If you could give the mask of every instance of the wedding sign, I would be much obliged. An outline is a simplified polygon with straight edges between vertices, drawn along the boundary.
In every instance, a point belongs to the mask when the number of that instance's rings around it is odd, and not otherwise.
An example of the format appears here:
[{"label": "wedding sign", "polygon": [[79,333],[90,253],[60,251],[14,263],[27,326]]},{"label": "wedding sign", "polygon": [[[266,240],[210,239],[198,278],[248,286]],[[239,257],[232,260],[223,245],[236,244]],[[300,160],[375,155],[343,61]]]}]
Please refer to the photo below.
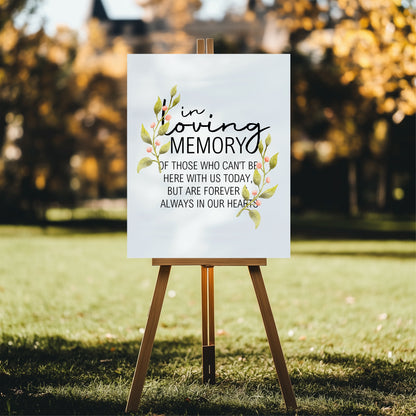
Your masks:
[{"label": "wedding sign", "polygon": [[128,55],[128,257],[143,258],[276,258],[290,256],[290,55],[151,55]]}]

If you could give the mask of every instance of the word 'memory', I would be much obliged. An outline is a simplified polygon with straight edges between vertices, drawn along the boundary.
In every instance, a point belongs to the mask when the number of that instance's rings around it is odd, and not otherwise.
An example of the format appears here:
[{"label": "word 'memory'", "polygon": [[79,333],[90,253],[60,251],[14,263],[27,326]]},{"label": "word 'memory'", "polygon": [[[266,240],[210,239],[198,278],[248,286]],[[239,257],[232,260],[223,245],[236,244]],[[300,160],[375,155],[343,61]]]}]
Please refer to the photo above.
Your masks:
[{"label": "word 'memory'", "polygon": [[[166,133],[169,137],[176,133],[181,134],[189,127],[193,132],[197,133],[204,130],[211,133],[222,132],[230,133],[232,131],[240,132],[245,130],[253,134],[251,136],[247,135],[244,139],[239,139],[230,135],[223,137],[217,136],[212,138],[208,137],[203,141],[198,137],[189,136],[189,137],[182,136],[177,144],[172,136],[172,152],[176,151],[176,153],[184,153],[186,147],[187,153],[208,153],[212,150],[215,154],[223,152],[230,153],[236,153],[233,146],[238,146],[241,154],[243,151],[243,146],[248,153],[252,154],[256,152],[260,141],[260,134],[264,131],[270,128],[271,126],[261,127],[260,123],[256,123],[250,122],[239,127],[236,122],[224,123],[217,126],[213,126],[211,120],[205,123],[195,121],[188,123],[178,122],[171,130]],[[196,150],[191,148],[196,145]],[[210,114],[209,118],[212,118],[212,114]],[[191,115],[191,112],[185,116]],[[198,113],[200,115],[203,111]]]},{"label": "word 'memory'", "polygon": [[178,140],[171,136],[171,153],[203,154],[216,153],[214,154],[225,153],[231,153],[235,154],[237,149],[238,153],[242,154],[244,150],[251,154],[256,152],[258,144],[258,141],[251,145],[252,139],[233,137],[230,136],[222,137],[217,136],[212,138],[207,136],[205,140],[203,140],[199,137],[190,136],[186,137],[182,137]]}]

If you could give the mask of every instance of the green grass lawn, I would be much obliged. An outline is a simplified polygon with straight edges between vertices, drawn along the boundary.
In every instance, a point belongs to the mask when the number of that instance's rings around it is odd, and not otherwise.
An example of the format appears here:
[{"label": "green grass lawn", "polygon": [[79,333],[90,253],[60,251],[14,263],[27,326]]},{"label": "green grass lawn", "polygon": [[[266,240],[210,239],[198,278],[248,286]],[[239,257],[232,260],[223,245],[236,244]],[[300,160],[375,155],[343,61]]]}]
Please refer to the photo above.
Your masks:
[{"label": "green grass lawn", "polygon": [[[0,235],[0,414],[123,414],[157,273],[149,260],[126,260],[126,233],[77,233],[58,228],[1,226]],[[298,415],[411,415],[416,413],[415,330],[416,269],[415,243],[411,241],[308,240],[293,241],[291,260],[271,260],[263,273],[299,406]],[[216,267],[215,272],[216,316],[217,385],[202,385],[200,324],[200,271],[198,267],[173,267],[143,395],[140,414],[286,414],[257,304],[248,271],[242,267]]]}]

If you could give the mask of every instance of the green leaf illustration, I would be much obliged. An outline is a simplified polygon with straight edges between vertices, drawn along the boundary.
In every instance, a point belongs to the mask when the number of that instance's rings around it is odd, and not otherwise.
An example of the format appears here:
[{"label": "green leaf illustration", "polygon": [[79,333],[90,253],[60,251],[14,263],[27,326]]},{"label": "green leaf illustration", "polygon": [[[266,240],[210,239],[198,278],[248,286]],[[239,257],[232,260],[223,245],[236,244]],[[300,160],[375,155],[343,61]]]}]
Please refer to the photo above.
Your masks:
[{"label": "green leaf illustration", "polygon": [[272,169],[275,168],[277,164],[278,153],[277,153],[271,157],[269,165],[271,170]]},{"label": "green leaf illustration", "polygon": [[177,91],[177,85],[176,85],[173,87],[172,88],[170,92],[170,96],[172,97],[176,95]]},{"label": "green leaf illustration", "polygon": [[253,221],[255,225],[256,230],[257,229],[260,223],[261,219],[260,213],[256,210],[249,210],[249,215],[250,217]]},{"label": "green leaf illustration", "polygon": [[159,128],[158,135],[161,136],[165,135],[169,128],[169,122],[166,123]]},{"label": "green leaf illustration", "polygon": [[261,154],[262,154],[264,147],[262,141],[260,140],[258,147],[258,149],[260,153]]},{"label": "green leaf illustration", "polygon": [[254,171],[253,178],[253,182],[258,186],[260,185],[261,181],[261,176],[258,170],[257,169]]},{"label": "green leaf illustration", "polygon": [[149,158],[150,157],[145,157],[140,160],[137,166],[137,173],[139,173],[142,169],[147,167],[151,165],[151,164],[155,161]]},{"label": "green leaf illustration", "polygon": [[144,142],[150,144],[152,144],[151,138],[149,134],[146,129],[145,129],[143,124],[142,123],[141,132],[141,137]]},{"label": "green leaf illustration", "polygon": [[249,190],[247,188],[245,184],[243,188],[242,189],[242,194],[241,192],[242,197],[246,200],[249,200],[250,196]]},{"label": "green leaf illustration", "polygon": [[172,107],[176,106],[180,101],[180,93],[174,100],[172,104]]},{"label": "green leaf illustration", "polygon": [[156,115],[161,111],[162,107],[162,102],[159,96],[154,106],[154,112]]},{"label": "green leaf illustration", "polygon": [[271,136],[272,135],[268,134],[265,140],[266,146],[269,146],[271,143]]},{"label": "green leaf illustration", "polygon": [[160,148],[159,154],[163,154],[168,152],[170,147],[170,141],[166,143]]},{"label": "green leaf illustration", "polygon": [[278,186],[278,185],[275,186],[263,192],[259,195],[259,198],[263,198],[266,199],[271,198],[274,194]]}]

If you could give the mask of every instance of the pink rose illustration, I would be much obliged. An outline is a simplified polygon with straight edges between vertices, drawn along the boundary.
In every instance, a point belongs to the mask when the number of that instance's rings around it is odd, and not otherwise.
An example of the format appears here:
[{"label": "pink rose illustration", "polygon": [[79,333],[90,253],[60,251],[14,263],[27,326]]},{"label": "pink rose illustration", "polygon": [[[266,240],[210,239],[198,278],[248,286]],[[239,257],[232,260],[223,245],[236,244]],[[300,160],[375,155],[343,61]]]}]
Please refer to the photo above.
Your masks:
[{"label": "pink rose illustration", "polygon": [[[269,134],[266,138],[264,144],[261,139],[257,147],[261,157],[261,162],[256,162],[252,178],[252,183],[258,188],[250,192],[246,185],[243,186],[241,193],[245,203],[244,207],[238,212],[236,216],[239,217],[243,211],[247,211],[256,228],[258,228],[261,221],[260,209],[251,209],[263,205],[261,200],[272,198],[277,189],[278,185],[276,185],[270,188],[266,188],[266,184],[270,183],[271,179],[268,175],[270,171],[274,169],[277,166],[278,152],[271,157],[265,155],[271,143],[271,135]],[[266,167],[266,163],[270,164]]]},{"label": "pink rose illustration", "polygon": [[170,91],[170,98],[168,102],[158,97],[153,107],[153,111],[156,117],[156,121],[149,124],[152,130],[150,132],[146,130],[143,123],[141,126],[140,135],[143,142],[149,145],[146,149],[146,153],[151,153],[152,157],[144,157],[139,161],[136,169],[138,174],[143,169],[149,167],[154,163],[158,166],[159,173],[162,173],[162,165],[159,158],[170,150],[170,141],[162,145],[161,140],[158,138],[165,136],[169,129],[169,121],[173,117],[168,112],[172,110],[180,101],[180,94],[177,94],[177,86],[173,86]]}]

